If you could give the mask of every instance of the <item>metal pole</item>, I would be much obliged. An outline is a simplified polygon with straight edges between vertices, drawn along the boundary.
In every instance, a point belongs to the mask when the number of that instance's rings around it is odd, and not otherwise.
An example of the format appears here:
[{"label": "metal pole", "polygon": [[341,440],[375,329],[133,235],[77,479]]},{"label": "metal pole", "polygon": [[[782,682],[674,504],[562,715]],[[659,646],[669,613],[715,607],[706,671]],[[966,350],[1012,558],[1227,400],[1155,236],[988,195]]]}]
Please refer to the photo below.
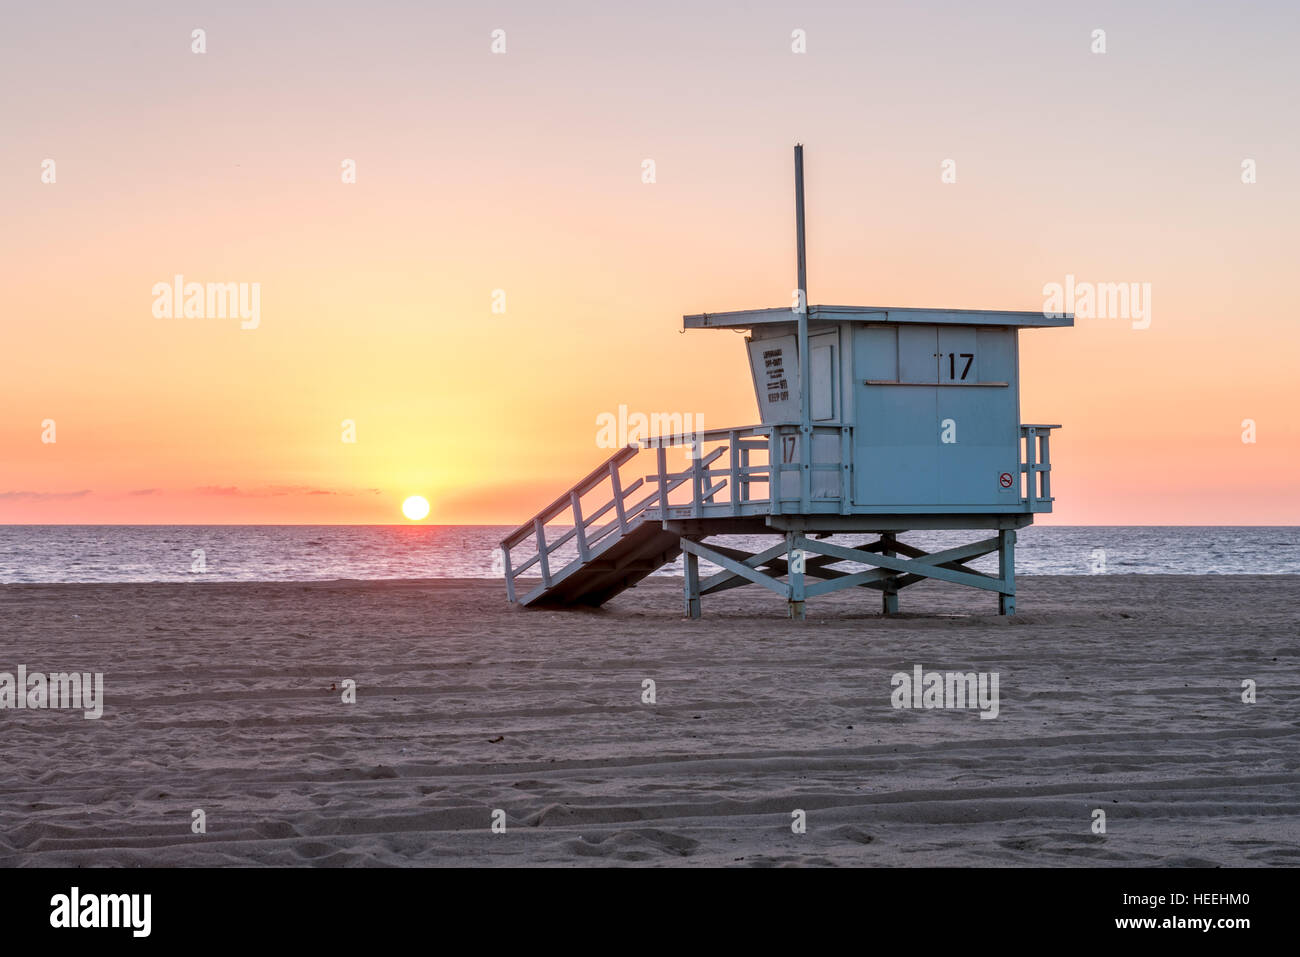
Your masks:
[{"label": "metal pole", "polygon": [[800,368],[800,401],[801,407],[800,476],[801,501],[808,496],[805,490],[810,487],[811,467],[811,436],[812,430],[810,396],[810,360],[808,338],[808,316],[809,300],[807,295],[803,165],[803,144],[797,144],[794,148],[798,292],[801,308],[798,315],[798,348]]},{"label": "metal pole", "polygon": [[796,225],[797,235],[797,274],[798,288],[802,296],[805,309],[800,312],[806,315],[807,302],[805,230],[803,161],[803,148],[801,143],[794,146],[795,176]]}]

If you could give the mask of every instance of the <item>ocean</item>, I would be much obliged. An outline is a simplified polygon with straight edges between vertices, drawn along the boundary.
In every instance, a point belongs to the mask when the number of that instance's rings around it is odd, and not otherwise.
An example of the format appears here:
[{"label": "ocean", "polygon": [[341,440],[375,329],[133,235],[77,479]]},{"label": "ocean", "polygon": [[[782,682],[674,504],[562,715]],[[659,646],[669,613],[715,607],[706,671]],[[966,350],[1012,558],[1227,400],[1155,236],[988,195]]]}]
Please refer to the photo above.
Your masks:
[{"label": "ocean", "polygon": [[[478,578],[501,577],[492,555],[509,527],[409,525],[342,526],[0,526],[0,583],[55,583],[217,581],[310,581],[348,579]],[[1019,532],[1016,567],[1019,575],[1148,574],[1300,574],[1300,527],[1114,527],[1032,526]],[[977,539],[977,532],[912,532],[902,539],[930,552]],[[776,538],[719,537],[716,541],[755,551],[775,543]],[[973,563],[978,570],[997,572],[995,555]],[[656,574],[681,575],[680,559]],[[830,541],[859,545],[859,536],[838,536]]]}]

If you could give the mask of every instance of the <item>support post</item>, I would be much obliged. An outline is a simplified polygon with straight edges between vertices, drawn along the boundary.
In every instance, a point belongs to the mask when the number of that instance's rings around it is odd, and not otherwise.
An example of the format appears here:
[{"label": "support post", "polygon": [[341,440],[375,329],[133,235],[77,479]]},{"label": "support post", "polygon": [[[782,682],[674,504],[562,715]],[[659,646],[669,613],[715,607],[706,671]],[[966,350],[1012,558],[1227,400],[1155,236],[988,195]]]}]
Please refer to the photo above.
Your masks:
[{"label": "support post", "polygon": [[701,605],[698,556],[692,552],[683,550],[684,588],[684,616],[690,619],[700,619],[702,614]]},{"label": "support post", "polygon": [[796,546],[800,538],[795,532],[787,532],[787,549],[789,592],[788,606],[790,618],[801,621],[806,619],[805,600],[805,573],[806,553]]},{"label": "support post", "polygon": [[999,593],[999,615],[1013,615],[1015,611],[1015,568],[1014,549],[1016,538],[1016,531],[1011,529],[1001,529],[998,534],[999,567],[1002,589]]},{"label": "support post", "polygon": [[[882,614],[887,616],[899,613],[899,604],[898,591],[895,577],[891,576],[882,581]],[[893,533],[883,533],[880,538],[881,548],[881,554],[887,557],[894,557],[897,553],[895,547],[898,541]]]},{"label": "support post", "polygon": [[503,570],[506,583],[508,597],[508,601],[513,604],[516,600],[513,571],[511,566],[510,553],[510,548],[503,544],[501,548],[503,559]]}]

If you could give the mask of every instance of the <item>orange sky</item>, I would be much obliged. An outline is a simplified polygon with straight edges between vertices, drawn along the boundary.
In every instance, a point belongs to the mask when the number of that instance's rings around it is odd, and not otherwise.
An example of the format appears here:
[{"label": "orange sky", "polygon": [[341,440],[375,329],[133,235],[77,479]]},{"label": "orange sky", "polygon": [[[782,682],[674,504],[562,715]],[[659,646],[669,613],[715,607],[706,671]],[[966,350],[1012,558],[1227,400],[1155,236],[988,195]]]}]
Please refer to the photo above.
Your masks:
[{"label": "orange sky", "polygon": [[[619,409],[700,413],[707,428],[757,421],[742,338],[721,330],[679,334],[682,313],[787,305],[794,282],[790,144],[807,143],[810,300],[820,303],[1041,310],[1045,282],[1150,282],[1151,328],[1109,318],[1021,333],[1022,420],[1064,424],[1053,441],[1055,524],[1291,524],[1300,521],[1300,342],[1294,260],[1300,151],[1293,116],[1295,13],[1282,7],[1226,22],[1192,5],[1175,27],[1105,4],[1083,20],[1014,4],[977,16],[956,5],[871,13],[836,6],[705,11],[672,2],[652,16],[566,3],[549,13],[513,4],[439,20],[411,5],[379,5],[361,22],[321,6],[303,31],[292,9],[128,15],[91,6],[23,11],[12,23],[0,189],[4,347],[0,354],[0,523],[339,523],[400,521],[400,500],[421,493],[432,501],[431,523],[522,522],[610,453],[595,446],[595,416]],[[193,281],[261,283],[261,324],[243,331],[237,319],[155,318],[151,288],[179,273]],[[1111,48],[1091,55],[1089,31],[1104,20]],[[190,52],[191,27],[208,29],[208,53]],[[508,54],[488,52],[494,27],[508,30]],[[808,54],[790,53],[792,28],[808,30]],[[1256,159],[1258,183],[1242,184],[1239,164]],[[940,183],[940,163],[956,160],[957,183]],[[356,160],[357,183],[341,183],[340,163]],[[56,183],[41,183],[43,159],[56,160]],[[1245,418],[1257,422],[1258,442],[1240,441]],[[657,183],[640,181],[645,158],[656,161]],[[491,312],[493,289],[506,291],[506,313]],[[343,419],[356,422],[356,443],[341,442]],[[57,442],[42,442],[44,420],[55,420]]]}]

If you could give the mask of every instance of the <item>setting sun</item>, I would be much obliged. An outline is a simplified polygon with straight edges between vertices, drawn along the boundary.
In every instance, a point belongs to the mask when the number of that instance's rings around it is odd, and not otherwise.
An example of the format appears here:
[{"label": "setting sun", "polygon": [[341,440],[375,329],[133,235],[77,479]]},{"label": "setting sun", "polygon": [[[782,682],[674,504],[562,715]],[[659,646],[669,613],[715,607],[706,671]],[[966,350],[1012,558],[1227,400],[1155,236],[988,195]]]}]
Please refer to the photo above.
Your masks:
[{"label": "setting sun", "polygon": [[415,521],[421,520],[429,514],[430,506],[427,500],[420,496],[410,496],[403,502],[402,509],[404,515],[409,519]]}]

